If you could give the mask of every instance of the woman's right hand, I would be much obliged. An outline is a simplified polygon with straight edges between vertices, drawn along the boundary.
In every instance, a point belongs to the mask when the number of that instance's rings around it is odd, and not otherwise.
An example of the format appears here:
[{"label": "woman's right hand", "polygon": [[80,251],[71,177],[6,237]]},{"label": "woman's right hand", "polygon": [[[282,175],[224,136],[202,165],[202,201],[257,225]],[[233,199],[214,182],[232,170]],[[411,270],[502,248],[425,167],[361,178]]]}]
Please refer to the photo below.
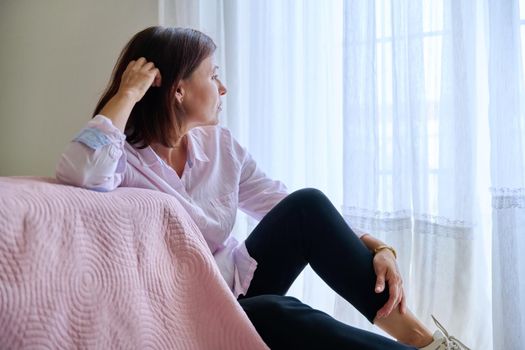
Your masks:
[{"label": "woman's right hand", "polygon": [[160,71],[156,68],[152,62],[147,62],[143,56],[135,61],[130,61],[122,76],[118,91],[106,104],[99,113],[112,120],[113,124],[124,133],[127,121],[135,104],[140,101],[147,91],[152,86],[160,86],[161,82],[161,78]]},{"label": "woman's right hand", "polygon": [[129,96],[135,103],[141,100],[147,91],[152,86],[157,87],[161,85],[161,75],[159,69],[154,66],[153,62],[147,62],[144,57],[140,57],[139,59],[130,61],[122,76],[118,92],[118,94]]}]

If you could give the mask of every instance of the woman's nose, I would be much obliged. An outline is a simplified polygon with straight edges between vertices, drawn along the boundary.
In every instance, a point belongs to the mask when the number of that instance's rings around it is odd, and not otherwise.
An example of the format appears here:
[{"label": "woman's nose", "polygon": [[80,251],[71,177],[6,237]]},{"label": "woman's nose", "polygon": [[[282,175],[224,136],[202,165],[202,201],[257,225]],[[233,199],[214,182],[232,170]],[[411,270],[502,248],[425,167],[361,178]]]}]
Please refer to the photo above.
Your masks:
[{"label": "woman's nose", "polygon": [[227,89],[224,84],[223,85],[221,81],[219,88],[219,91],[220,95],[225,95],[227,93]]}]

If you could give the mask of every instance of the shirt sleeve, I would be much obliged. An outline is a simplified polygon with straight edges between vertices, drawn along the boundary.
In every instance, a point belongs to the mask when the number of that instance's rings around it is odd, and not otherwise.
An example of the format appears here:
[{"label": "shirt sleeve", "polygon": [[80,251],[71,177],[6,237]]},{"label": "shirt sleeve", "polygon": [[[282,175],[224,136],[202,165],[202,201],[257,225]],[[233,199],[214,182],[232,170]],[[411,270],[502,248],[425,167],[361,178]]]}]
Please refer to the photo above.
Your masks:
[{"label": "shirt sleeve", "polygon": [[289,194],[287,187],[280,181],[269,178],[258,166],[249,152],[232,137],[234,149],[240,161],[241,170],[239,188],[239,209],[259,221],[279,202]]},{"label": "shirt sleeve", "polygon": [[87,124],[70,142],[60,157],[56,167],[56,179],[62,183],[86,188],[98,191],[110,191],[119,186],[122,181],[126,168],[126,155],[124,148],[126,135],[114,125],[110,119],[99,114],[92,118]]}]

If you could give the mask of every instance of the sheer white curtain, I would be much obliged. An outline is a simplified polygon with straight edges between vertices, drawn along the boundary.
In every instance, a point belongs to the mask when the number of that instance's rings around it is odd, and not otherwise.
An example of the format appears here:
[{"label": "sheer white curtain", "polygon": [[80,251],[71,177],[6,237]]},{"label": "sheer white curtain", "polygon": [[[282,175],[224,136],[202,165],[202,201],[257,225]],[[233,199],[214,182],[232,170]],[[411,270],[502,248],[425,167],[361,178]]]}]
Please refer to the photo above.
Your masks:
[{"label": "sheer white curtain", "polygon": [[[349,1],[345,3],[344,137],[344,215],[355,229],[369,232],[399,249],[399,265],[404,277],[408,304],[424,323],[435,329],[429,314],[433,314],[457,337],[475,349],[486,348],[490,341],[490,316],[483,307],[489,300],[490,277],[484,246],[487,229],[480,214],[488,209],[480,205],[479,195],[488,197],[488,177],[478,170],[484,165],[477,162],[477,152],[484,146],[476,131],[483,120],[477,112],[476,69],[476,1],[401,1],[380,0],[376,1]],[[368,326],[360,315],[344,311],[352,307],[340,303],[345,306],[340,309],[350,323]]]},{"label": "sheer white curtain", "polygon": [[[221,123],[231,129],[269,176],[283,180],[292,191],[302,187],[317,187],[326,193],[354,230],[369,232],[397,248],[409,307],[430,329],[435,329],[429,314],[434,314],[452,333],[474,349],[518,349],[524,343],[525,311],[524,212],[525,182],[523,90],[520,31],[525,32],[525,16],[519,14],[518,0],[430,0],[320,1],[160,0],[161,24],[195,27],[211,35],[219,46],[220,73],[229,88]],[[287,293],[352,325],[386,335],[326,286],[308,266]],[[255,223],[240,212],[234,234],[244,239]]]},{"label": "sheer white curtain", "polygon": [[494,349],[522,349],[525,345],[525,157],[525,108],[523,86],[523,48],[525,41],[525,1],[512,0],[506,1],[490,0],[488,8],[489,21],[489,110],[491,154],[493,240],[493,285]]}]

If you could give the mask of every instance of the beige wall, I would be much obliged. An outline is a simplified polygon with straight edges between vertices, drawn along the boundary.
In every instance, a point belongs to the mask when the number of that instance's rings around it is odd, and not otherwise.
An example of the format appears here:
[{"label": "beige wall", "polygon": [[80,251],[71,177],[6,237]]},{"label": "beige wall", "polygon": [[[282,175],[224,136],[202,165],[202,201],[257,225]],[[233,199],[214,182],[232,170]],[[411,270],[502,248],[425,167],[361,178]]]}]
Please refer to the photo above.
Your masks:
[{"label": "beige wall", "polygon": [[56,162],[62,150],[75,133],[89,120],[96,103],[107,83],[119,52],[132,35],[145,27],[158,24],[158,0],[100,0],[84,1],[62,0],[0,0],[0,176],[27,175],[53,176]]}]

